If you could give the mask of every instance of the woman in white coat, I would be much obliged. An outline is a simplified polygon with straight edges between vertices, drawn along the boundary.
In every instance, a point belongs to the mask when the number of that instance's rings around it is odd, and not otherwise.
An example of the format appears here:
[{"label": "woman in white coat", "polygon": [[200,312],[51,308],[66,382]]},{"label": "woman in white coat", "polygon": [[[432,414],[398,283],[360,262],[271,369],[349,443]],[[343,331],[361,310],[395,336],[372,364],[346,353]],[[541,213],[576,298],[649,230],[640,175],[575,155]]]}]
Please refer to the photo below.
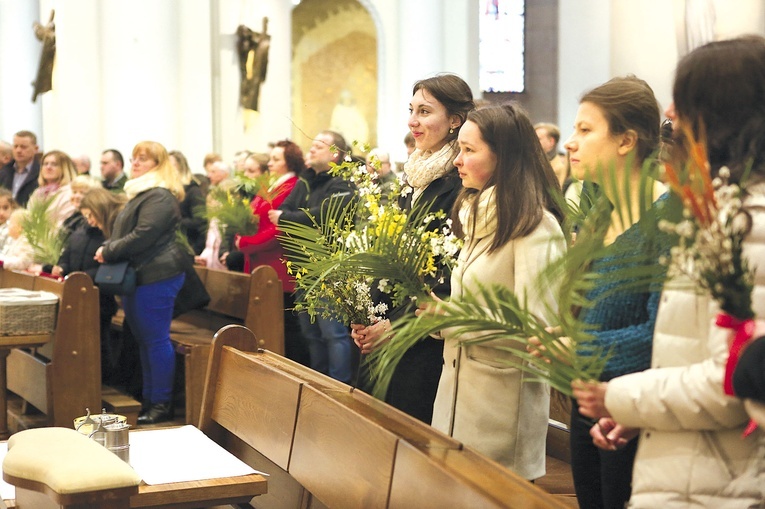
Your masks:
[{"label": "woman in white coat", "polygon": [[[710,507],[719,508],[761,507],[765,498],[765,435],[760,429],[745,437],[741,436],[749,420],[742,400],[724,395],[723,381],[728,352],[729,331],[715,326],[718,304],[708,295],[665,287],[659,307],[654,337],[651,369],[613,379],[607,383],[574,384],[581,414],[602,419],[590,431],[597,445],[606,448],[620,447],[631,436],[641,433],[634,467],[632,492],[629,507],[672,508]],[[765,318],[765,38],[752,36],[706,44],[687,55],[678,64],[673,93],[674,102],[665,113],[673,120],[678,141],[685,135],[682,126],[699,138],[705,131],[710,169],[714,177],[723,166],[729,167],[732,182],[741,183],[745,190],[744,207],[752,221],[744,245],[744,255],[755,272],[752,300],[756,317]],[[752,168],[746,180],[741,177]]]},{"label": "woman in white coat", "polygon": [[[560,225],[562,213],[552,195],[560,187],[526,115],[515,103],[482,108],[469,113],[458,137],[460,151],[455,161],[464,188],[455,203],[453,214],[455,233],[465,238],[458,264],[451,277],[451,301],[458,301],[467,292],[475,293],[479,285],[503,284],[522,298],[527,296],[529,309],[552,322],[555,307],[553,289],[536,292],[535,277],[552,260],[564,253],[565,243]],[[470,339],[445,329],[444,364],[435,402],[432,425],[528,479],[536,479],[545,474],[545,443],[549,409],[549,386],[527,380],[531,376],[502,362],[509,353],[486,345],[459,346],[459,340]]]}]

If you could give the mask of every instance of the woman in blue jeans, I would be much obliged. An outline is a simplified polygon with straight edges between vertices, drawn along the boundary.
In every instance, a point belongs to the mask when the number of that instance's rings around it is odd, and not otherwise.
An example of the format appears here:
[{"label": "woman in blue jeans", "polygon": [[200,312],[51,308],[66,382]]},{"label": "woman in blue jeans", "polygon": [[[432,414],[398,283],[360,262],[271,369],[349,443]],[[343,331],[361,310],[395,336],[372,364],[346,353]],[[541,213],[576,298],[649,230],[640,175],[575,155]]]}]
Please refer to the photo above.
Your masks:
[{"label": "woman in blue jeans", "polygon": [[179,203],[184,197],[183,186],[178,173],[171,164],[166,150],[160,143],[145,141],[136,145],[133,151],[131,178],[124,187],[129,201],[116,218],[111,237],[96,253],[95,259],[101,263],[128,261],[137,272],[137,288],[132,294],[122,296],[125,317],[138,343],[142,369],[143,387],[143,407],[138,419],[138,424],[152,424],[172,419],[172,393],[175,365],[175,355],[170,339],[170,327],[175,299],[184,281],[184,271],[189,266],[190,258],[177,241],[181,217]]}]

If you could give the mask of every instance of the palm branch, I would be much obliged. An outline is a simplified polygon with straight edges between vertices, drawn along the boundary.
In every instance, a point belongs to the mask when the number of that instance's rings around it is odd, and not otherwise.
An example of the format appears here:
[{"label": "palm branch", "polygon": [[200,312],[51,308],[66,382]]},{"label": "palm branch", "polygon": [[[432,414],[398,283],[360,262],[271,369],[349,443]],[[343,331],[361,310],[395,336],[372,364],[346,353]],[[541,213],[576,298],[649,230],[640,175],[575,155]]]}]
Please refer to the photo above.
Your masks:
[{"label": "palm branch", "polygon": [[66,243],[67,233],[65,229],[57,227],[49,209],[54,197],[43,199],[34,199],[29,201],[26,215],[22,221],[22,228],[25,236],[33,251],[34,261],[44,265],[56,265]]}]

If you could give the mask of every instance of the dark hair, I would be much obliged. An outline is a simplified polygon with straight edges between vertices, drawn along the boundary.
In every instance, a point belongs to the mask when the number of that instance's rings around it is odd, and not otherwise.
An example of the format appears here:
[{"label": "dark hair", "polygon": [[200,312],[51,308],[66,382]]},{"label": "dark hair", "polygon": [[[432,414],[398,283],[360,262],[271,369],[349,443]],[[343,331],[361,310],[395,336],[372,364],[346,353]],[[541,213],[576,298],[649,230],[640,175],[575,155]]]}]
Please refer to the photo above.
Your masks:
[{"label": "dark hair", "polygon": [[616,77],[584,94],[580,101],[592,103],[600,108],[608,123],[611,134],[618,135],[631,130],[635,131],[637,135],[637,162],[641,163],[653,153],[659,147],[661,117],[659,107],[653,91],[646,82],[632,75],[622,77]]},{"label": "dark hair", "polygon": [[102,154],[111,153],[114,159],[114,160],[118,161],[123,168],[124,168],[124,159],[122,155],[118,150],[114,149],[107,149],[102,152]]},{"label": "dark hair", "polygon": [[[490,252],[504,245],[510,240],[528,235],[540,224],[545,208],[562,223],[563,212],[554,194],[560,192],[559,183],[538,140],[535,130],[524,110],[516,103],[507,103],[501,105],[487,106],[468,113],[467,120],[476,124],[483,140],[489,147],[496,157],[496,169],[482,190],[464,188],[457,199],[452,212],[455,232],[459,237],[464,237],[464,227],[459,223],[458,213],[463,203],[494,184],[497,210],[497,232],[490,248]],[[474,200],[472,219],[476,221],[478,200]]]},{"label": "dark hair", "polygon": [[[765,37],[750,35],[728,40],[712,42],[696,49],[684,57],[677,66],[673,95],[676,113],[682,124],[687,123],[697,139],[705,133],[709,162],[714,176],[723,165],[729,167],[732,182],[739,182],[745,170],[752,164],[752,177],[765,178]],[[675,135],[683,137],[681,130]]]},{"label": "dark hair", "polygon": [[318,133],[322,135],[329,135],[332,139],[332,144],[339,150],[333,162],[340,163],[346,155],[350,155],[351,151],[344,137],[339,133],[335,131],[329,130],[325,130]]},{"label": "dark hair", "polygon": [[460,126],[454,129],[454,132],[447,135],[447,142],[457,138],[459,131],[459,127],[466,121],[469,112],[475,108],[472,92],[467,83],[461,78],[454,74],[440,74],[436,76],[420,80],[415,83],[412,91],[412,95],[421,89],[426,91],[445,107],[449,116],[456,115],[460,118]]},{"label": "dark hair", "polygon": [[285,162],[289,170],[293,172],[298,176],[305,170],[305,161],[303,152],[297,144],[289,140],[283,140],[276,143],[273,147],[282,147],[284,150],[284,156]]}]

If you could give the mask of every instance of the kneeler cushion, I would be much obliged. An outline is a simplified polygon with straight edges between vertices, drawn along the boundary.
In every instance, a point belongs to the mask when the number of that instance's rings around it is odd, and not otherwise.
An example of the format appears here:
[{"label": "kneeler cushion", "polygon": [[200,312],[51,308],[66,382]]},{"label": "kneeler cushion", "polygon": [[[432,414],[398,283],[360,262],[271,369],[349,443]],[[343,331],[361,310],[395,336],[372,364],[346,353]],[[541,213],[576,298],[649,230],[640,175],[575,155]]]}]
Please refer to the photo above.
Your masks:
[{"label": "kneeler cushion", "polygon": [[128,464],[104,447],[73,429],[49,427],[22,431],[12,435],[8,441],[8,452],[2,464],[3,477],[8,483],[20,485],[19,479],[46,486],[58,494],[73,494],[136,486],[140,484],[141,478]]}]

